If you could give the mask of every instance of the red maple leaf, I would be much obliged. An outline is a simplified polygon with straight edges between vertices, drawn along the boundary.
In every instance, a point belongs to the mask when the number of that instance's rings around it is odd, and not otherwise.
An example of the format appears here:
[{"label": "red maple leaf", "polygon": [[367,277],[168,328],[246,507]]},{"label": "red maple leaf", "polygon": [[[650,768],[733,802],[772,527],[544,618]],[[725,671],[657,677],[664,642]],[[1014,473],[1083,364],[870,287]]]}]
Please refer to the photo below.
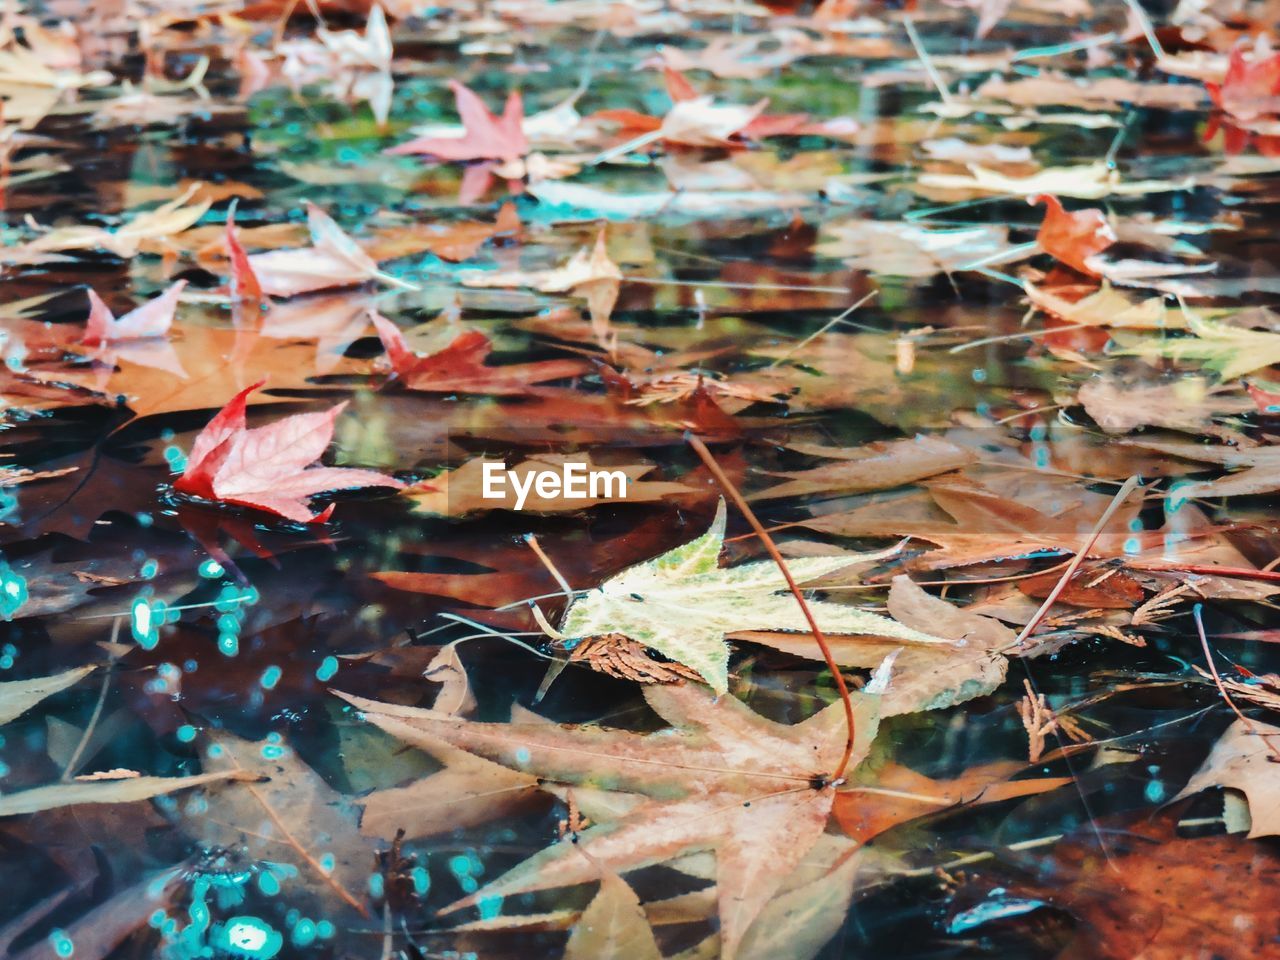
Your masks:
[{"label": "red maple leaf", "polygon": [[92,289],[88,290],[90,310],[82,340],[83,344],[90,347],[101,346],[113,342],[161,337],[167,333],[172,323],[180,294],[186,285],[186,280],[180,280],[161,295],[118,318],[114,316],[108,306]]},{"label": "red maple leaf", "polygon": [[449,84],[455,96],[457,109],[465,130],[463,137],[421,137],[388,149],[389,154],[418,154],[431,155],[443,160],[462,161],[487,159],[512,160],[524,156],[530,149],[523,130],[523,109],[521,94],[515,90],[509,95],[501,117],[495,117],[474,91],[457,81],[451,80]]},{"label": "red maple leaf", "polygon": [[1246,60],[1244,50],[1237,46],[1231,53],[1227,72],[1222,85],[1206,82],[1206,88],[1215,106],[1239,119],[1252,120],[1279,111],[1280,105],[1280,52],[1251,62]]},{"label": "red maple leaf", "polygon": [[1041,248],[1061,262],[1084,274],[1098,276],[1097,271],[1088,265],[1087,259],[1112,245],[1117,239],[1101,210],[1091,208],[1073,212],[1066,211],[1057,197],[1045,193],[1028,198],[1030,203],[1046,203],[1046,213],[1036,238]]},{"label": "red maple leaf", "polygon": [[572,377],[587,372],[590,368],[584,361],[567,359],[495,366],[486,365],[485,361],[493,348],[487,336],[475,330],[462,332],[440,351],[424,356],[417,355],[406,344],[399,330],[391,321],[375,312],[371,312],[371,318],[396,376],[410,389],[429,392],[491,394],[518,394],[527,392],[531,384]]},{"label": "red maple leaf", "polygon": [[227,212],[225,241],[230,267],[229,291],[233,304],[248,304],[259,308],[267,302],[260,282],[251,264],[243,245],[239,242],[235,228],[235,209],[233,204]]},{"label": "red maple leaf", "polygon": [[404,487],[400,481],[374,471],[312,466],[330,445],[335,421],[346,405],[345,401],[323,412],[292,415],[257,429],[246,429],[246,398],[264,384],[261,380],[235,395],[196,437],[183,474],[174,484],[175,491],[207,499],[247,506],[299,522],[319,522],[329,518],[334,505],[314,516],[305,500],[319,492],[374,486]]}]

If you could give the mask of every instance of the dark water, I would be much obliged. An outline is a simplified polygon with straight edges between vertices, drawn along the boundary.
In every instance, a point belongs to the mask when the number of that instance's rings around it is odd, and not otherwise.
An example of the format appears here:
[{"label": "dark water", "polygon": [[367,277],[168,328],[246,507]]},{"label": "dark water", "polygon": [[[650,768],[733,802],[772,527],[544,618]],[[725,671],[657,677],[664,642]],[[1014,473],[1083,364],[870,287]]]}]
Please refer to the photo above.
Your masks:
[{"label": "dark water", "polygon": [[[426,776],[439,765],[364,724],[328,690],[428,706],[438,688],[420,677],[439,645],[457,639],[481,720],[506,720],[513,704],[532,706],[547,663],[537,653],[437,615],[447,610],[510,630],[534,630],[522,610],[495,617],[487,609],[559,590],[521,538],[532,531],[574,587],[585,588],[702,532],[707,504],[617,505],[551,517],[500,512],[449,520],[415,515],[405,500],[378,489],[339,495],[332,522],[309,527],[183,499],[170,489],[196,431],[252,374],[229,363],[188,408],[140,417],[108,401],[32,410],[14,401],[0,431],[2,467],[62,474],[2,488],[5,621],[0,630],[2,680],[47,676],[91,662],[99,669],[2,730],[3,793],[115,768],[173,777],[205,770],[220,731],[251,741],[261,760],[282,765],[272,788],[286,816],[319,799],[327,814],[297,817],[301,830],[332,815],[354,825],[358,796]],[[754,154],[830,173],[793,178],[812,202],[740,214],[731,199],[705,212],[609,218],[609,242],[625,273],[655,282],[624,282],[612,322],[660,350],[709,348],[704,367],[725,374],[760,369],[761,351],[798,342],[875,288],[840,342],[850,353],[847,402],[797,415],[781,402],[742,407],[743,436],[715,447],[757,489],[765,471],[812,465],[781,440],[851,445],[948,425],[959,410],[992,420],[1053,402],[1066,368],[1034,342],[1014,339],[955,354],[950,345],[1016,331],[1024,309],[1016,285],[971,271],[912,279],[855,269],[813,250],[823,226],[855,216],[891,220],[929,205],[907,187],[920,168],[919,131],[978,140],[1003,134],[992,116],[933,122],[912,111],[930,97],[917,82],[861,90],[864,74],[903,60],[809,59],[761,80],[700,81],[727,102],[771,98],[770,112],[853,117],[890,135],[845,145],[810,136],[772,140]],[[309,880],[294,851],[244,836],[263,815],[244,799],[227,804],[196,790],[123,806],[81,805],[0,820],[0,923],[12,956],[271,956],[319,958],[381,956],[386,932],[397,956],[559,957],[564,932],[452,933],[437,910],[552,842],[565,807],[547,798],[516,815],[393,848],[387,839],[344,841],[367,866],[364,919]],[[879,878],[863,887],[823,957],[1053,957],[1072,933],[1066,910],[1035,910],[1004,890],[1021,877],[1054,883],[1053,847],[1034,840],[1152,814],[1177,792],[1231,717],[1192,666],[1201,656],[1188,616],[1146,633],[1146,648],[1082,638],[1029,664],[1039,686],[1056,704],[1088,702],[1089,731],[1125,754],[1116,762],[1054,760],[1039,772],[1076,778],[1076,786],[989,806],[954,808],[898,826],[874,842],[915,875]],[[240,184],[240,227],[303,221],[302,200],[316,201],[357,237],[395,221],[493,220],[504,185],[465,208],[456,202],[460,168],[380,156],[413,125],[455,118],[442,78],[460,76],[495,106],[509,87],[508,58],[461,56],[424,27],[397,33],[397,79],[389,129],[311,86],[299,98],[276,86],[240,103],[234,66],[211,49],[210,103],[152,123],[108,123],[90,112],[42,122],[48,151],[68,169],[7,188],[3,218],[9,243],[31,238],[24,221],[110,224],[186,179]],[[597,424],[568,404],[547,418],[524,400],[413,394],[374,376],[325,370],[319,337],[285,337],[253,423],[350,398],[327,461],[421,480],[468,453],[507,456],[562,448],[627,451],[671,479],[700,469],[678,429],[636,431]],[[558,295],[463,289],[457,279],[464,266],[555,266],[594,237],[600,216],[519,196],[524,245],[487,247],[462,267],[422,253],[383,266],[421,291],[364,288],[339,295],[411,327],[459,300],[463,319],[494,338],[499,362],[567,355],[517,321],[571,301]],[[5,302],[49,293],[10,333],[30,337],[29,320],[63,330],[83,322],[87,286],[121,311],[183,277],[197,295],[225,280],[180,251],[173,261],[86,251],[67,262],[7,267]],[[579,112],[622,106],[661,114],[668,104],[656,74],[631,72],[653,45],[568,30],[534,32],[517,57],[528,112],[556,105],[590,72]],[[887,720],[874,754],[937,779],[1026,753],[1017,704],[1026,674],[1017,662],[998,692],[953,709]],[[1186,238],[1239,280],[1235,303],[1267,302],[1248,282],[1275,262],[1274,179],[1103,201],[1114,212],[1198,221],[1244,212],[1245,229]],[[1213,171],[1222,153],[1201,141],[1202,114],[1118,109],[1119,159],[1128,180]],[[751,646],[736,661],[736,693],[764,715],[795,721],[835,697],[830,675],[812,663]],[[635,684],[572,667],[535,708],[555,721],[655,727]],[[1046,452],[1055,470],[1090,473],[1106,444],[1080,413],[1084,441],[1050,412],[991,430],[994,448]],[[1024,134],[1045,166],[1091,161],[1108,152],[1118,132],[1044,125]],[[1015,243],[1032,239],[1040,214],[1017,198],[958,208],[932,222],[1011,224]],[[1208,599],[1204,616],[1211,635],[1276,627],[1270,606]],[[653,164],[589,169],[573,181],[623,195],[666,188]],[[1243,499],[1242,550],[1261,565],[1275,542],[1272,499]],[[1258,674],[1277,669],[1266,643],[1217,639],[1220,656]],[[370,575],[391,570],[454,576],[437,595],[394,589]],[[830,499],[762,506],[770,526],[853,504]],[[582,907],[589,890],[513,898],[510,913]],[[921,342],[913,372],[894,371],[894,340],[925,325],[945,333]],[[189,301],[179,315],[193,328],[232,329],[226,307]],[[645,901],[690,880],[655,867],[630,878]],[[352,362],[381,355],[371,330],[362,327],[335,349]],[[705,937],[697,927],[663,932],[668,955]],[[946,875],[930,870],[988,851],[995,855]],[[168,74],[182,77],[197,55],[171,54]],[[1128,473],[1122,454],[1095,474],[1112,480]],[[731,560],[760,555],[749,539],[731,544]],[[838,198],[817,187],[828,178],[854,183]],[[1066,30],[1036,28],[1036,44],[1065,40]],[[932,30],[939,54],[968,46]],[[202,219],[213,230],[225,219],[225,198]],[[1147,476],[1188,470],[1146,459]],[[1171,682],[1111,692],[1146,675]],[[1181,816],[1214,818],[1211,798]],[[599,378],[587,376],[582,392],[600,395]]]}]

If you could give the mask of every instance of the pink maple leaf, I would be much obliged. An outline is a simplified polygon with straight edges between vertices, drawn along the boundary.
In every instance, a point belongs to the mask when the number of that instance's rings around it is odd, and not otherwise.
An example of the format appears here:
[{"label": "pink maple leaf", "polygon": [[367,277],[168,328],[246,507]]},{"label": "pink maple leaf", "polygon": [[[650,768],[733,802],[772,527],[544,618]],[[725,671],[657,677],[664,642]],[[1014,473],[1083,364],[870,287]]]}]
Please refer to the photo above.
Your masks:
[{"label": "pink maple leaf", "polygon": [[510,94],[500,117],[495,117],[475,92],[458,81],[451,80],[449,85],[455,96],[457,110],[465,130],[463,137],[421,137],[388,149],[389,154],[424,154],[450,161],[464,161],[488,159],[511,160],[524,156],[530,149],[523,130],[523,108],[521,94],[516,90]]},{"label": "pink maple leaf", "polygon": [[88,292],[90,309],[82,342],[86,346],[101,346],[114,342],[162,337],[167,333],[172,323],[180,294],[186,285],[186,280],[180,280],[159,296],[118,318],[114,316],[108,306],[91,288]]},{"label": "pink maple leaf", "polygon": [[1249,121],[1280,111],[1280,59],[1280,52],[1257,57],[1252,61],[1246,60],[1244,50],[1238,46],[1231,51],[1227,73],[1221,85],[1205,82],[1212,102],[1225,112],[1239,119]]},{"label": "pink maple leaf", "polygon": [[177,491],[206,499],[248,506],[299,522],[319,522],[329,518],[334,505],[313,516],[306,499],[321,492],[374,486],[403,487],[402,482],[374,471],[313,466],[332,440],[335,420],[346,406],[345,401],[323,412],[291,415],[260,428],[246,429],[246,397],[264,384],[261,380],[235,395],[195,438],[184,474],[173,484]]}]

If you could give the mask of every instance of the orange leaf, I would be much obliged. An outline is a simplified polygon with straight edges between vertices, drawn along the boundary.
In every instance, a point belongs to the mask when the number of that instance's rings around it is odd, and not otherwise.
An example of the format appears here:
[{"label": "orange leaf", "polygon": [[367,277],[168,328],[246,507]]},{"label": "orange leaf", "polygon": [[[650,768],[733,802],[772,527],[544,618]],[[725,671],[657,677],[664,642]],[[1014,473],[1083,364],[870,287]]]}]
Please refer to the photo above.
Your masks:
[{"label": "orange leaf", "polygon": [[1044,202],[1047,209],[1036,240],[1045,251],[1063,263],[1082,273],[1097,277],[1097,271],[1087,265],[1087,258],[1104,250],[1115,242],[1116,237],[1101,210],[1089,209],[1073,212],[1066,211],[1057,197],[1045,193],[1028,198],[1031,204]]}]

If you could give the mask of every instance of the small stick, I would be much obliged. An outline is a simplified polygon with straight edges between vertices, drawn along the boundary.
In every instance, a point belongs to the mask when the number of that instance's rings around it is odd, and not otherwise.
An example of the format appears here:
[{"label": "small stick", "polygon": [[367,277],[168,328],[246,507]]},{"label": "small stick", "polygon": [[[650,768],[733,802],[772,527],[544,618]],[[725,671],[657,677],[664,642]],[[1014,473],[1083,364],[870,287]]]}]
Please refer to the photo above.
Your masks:
[{"label": "small stick", "polygon": [[1228,705],[1253,736],[1261,736],[1271,756],[1272,762],[1280,762],[1280,750],[1271,741],[1268,735],[1261,734],[1251,720],[1246,717],[1229,695],[1215,665],[1202,620],[1202,604],[1198,603],[1193,606],[1193,616],[1209,669],[1221,695]]},{"label": "small stick", "polygon": [[805,347],[814,340],[821,336],[834,326],[841,323],[861,306],[879,294],[879,290],[872,290],[852,305],[794,346],[784,354],[775,359],[768,367],[774,367]]},{"label": "small stick", "polygon": [[953,101],[950,92],[937,71],[915,28],[914,22],[910,16],[906,15],[903,20],[908,37],[930,80],[935,87],[943,103],[951,105]]},{"label": "small stick", "polygon": [[1139,485],[1140,479],[1136,473],[1124,483],[1100,518],[1082,547],[1068,565],[1062,576],[1035,614],[1007,649],[1018,648],[1038,626],[1067,585],[1102,533],[1107,523],[1130,494]]},{"label": "small stick", "polygon": [[[114,664],[114,655],[104,674],[98,697],[89,721],[77,745],[62,772],[60,780],[67,783],[74,774],[75,769],[94,732],[102,714],[111,679],[111,668]],[[110,643],[114,646],[117,641],[123,621],[117,618],[113,624]]]},{"label": "small stick", "polygon": [[566,599],[571,600],[575,592],[547,554],[543,551],[534,534],[530,533],[526,535],[524,539],[547,570],[561,587]]},{"label": "small stick", "polygon": [[1125,0],[1140,27],[1158,61],[1166,58],[1165,52],[1145,11],[1137,0]]},{"label": "small stick", "polygon": [[828,643],[776,545],[737,488],[724,472],[702,440],[691,432],[686,432],[685,438],[726,493],[751,525],[782,574],[790,591],[799,605],[822,652],[825,661],[832,674],[844,708],[846,723],[846,740],[842,757],[835,770],[827,779],[827,784],[840,782],[852,758],[856,726],[852,701],[842,673],[835,661]]}]

